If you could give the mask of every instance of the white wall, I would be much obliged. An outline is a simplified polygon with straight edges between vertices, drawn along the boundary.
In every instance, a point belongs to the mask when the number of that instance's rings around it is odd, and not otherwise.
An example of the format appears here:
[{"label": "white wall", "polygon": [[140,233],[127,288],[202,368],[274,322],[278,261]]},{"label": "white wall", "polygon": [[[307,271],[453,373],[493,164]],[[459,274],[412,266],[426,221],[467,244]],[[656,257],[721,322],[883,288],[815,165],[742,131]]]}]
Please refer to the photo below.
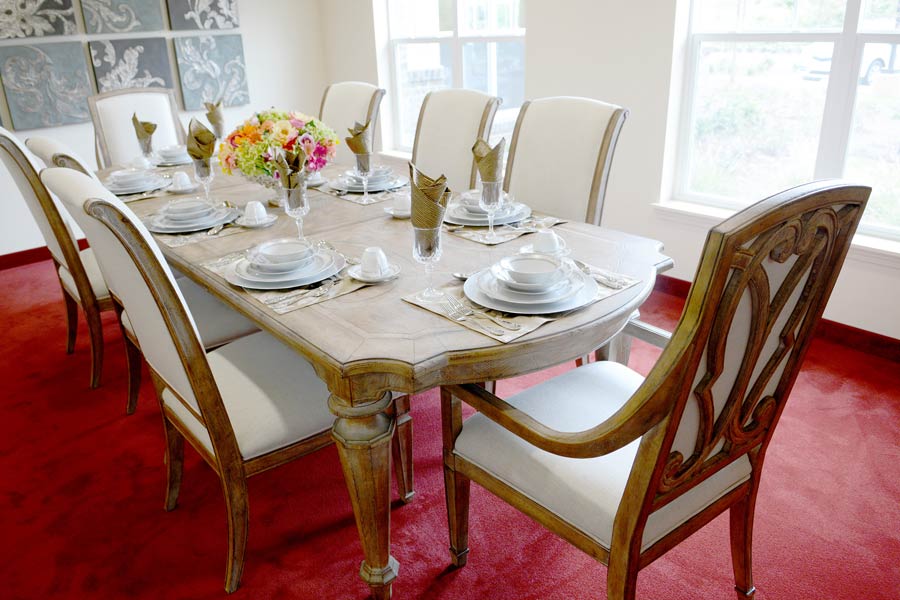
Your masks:
[{"label": "white wall", "polygon": [[[272,106],[317,115],[322,92],[326,84],[325,69],[322,58],[325,40],[320,31],[320,10],[328,3],[310,0],[239,0],[240,32],[242,36],[251,104],[225,109],[226,125],[231,128],[254,112]],[[5,170],[0,167],[0,188],[3,192],[3,217],[0,221],[0,255],[46,245],[25,204]],[[95,166],[92,124],[83,124],[14,132],[23,141],[33,135],[51,136],[64,143],[91,165]],[[191,116],[203,116],[202,112],[182,112],[182,119],[186,125]],[[61,41],[61,38],[36,41]]]}]

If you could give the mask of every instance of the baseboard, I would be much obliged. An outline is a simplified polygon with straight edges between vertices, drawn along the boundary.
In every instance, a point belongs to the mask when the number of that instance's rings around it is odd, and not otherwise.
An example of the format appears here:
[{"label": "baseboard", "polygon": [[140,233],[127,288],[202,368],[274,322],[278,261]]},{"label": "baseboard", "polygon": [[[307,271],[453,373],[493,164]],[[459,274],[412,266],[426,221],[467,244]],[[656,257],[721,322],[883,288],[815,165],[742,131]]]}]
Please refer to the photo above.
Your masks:
[{"label": "baseboard", "polygon": [[[0,255],[0,271],[30,264],[50,259],[51,255],[47,246],[25,250],[4,255]],[[78,245],[80,250],[86,249],[88,244],[86,239],[78,239]]]},{"label": "baseboard", "polygon": [[[881,357],[896,362],[900,362],[900,340],[826,319],[822,319],[817,328],[815,335],[823,339],[853,348],[872,355]],[[686,300],[691,286],[690,282],[663,275],[658,275],[654,290]]]}]

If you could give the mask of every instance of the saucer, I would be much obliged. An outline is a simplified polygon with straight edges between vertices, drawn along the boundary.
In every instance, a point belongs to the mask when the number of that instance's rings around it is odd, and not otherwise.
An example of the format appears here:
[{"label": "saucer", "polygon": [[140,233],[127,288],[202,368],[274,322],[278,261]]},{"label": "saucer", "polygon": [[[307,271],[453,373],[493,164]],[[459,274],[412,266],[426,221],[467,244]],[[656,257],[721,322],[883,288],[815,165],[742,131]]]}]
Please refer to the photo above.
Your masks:
[{"label": "saucer", "polygon": [[519,253],[528,254],[543,254],[556,257],[564,257],[571,254],[571,250],[560,237],[560,245],[555,252],[548,252],[535,249],[533,244],[528,244],[523,246],[519,249]]},{"label": "saucer", "polygon": [[181,188],[177,189],[170,185],[169,193],[178,195],[187,194],[193,193],[197,191],[202,187],[201,184],[198,183],[192,186],[185,188]]},{"label": "saucer", "polygon": [[394,207],[385,207],[383,211],[396,219],[409,219],[411,216],[411,210],[401,210]]},{"label": "saucer", "polygon": [[363,275],[361,265],[353,265],[347,269],[347,273],[353,278],[366,283],[377,283],[389,281],[397,277],[401,269],[399,265],[389,264],[386,273],[379,277],[374,278]]},{"label": "saucer", "polygon": [[259,222],[253,222],[245,221],[244,217],[242,216],[235,220],[234,223],[239,226],[252,229],[269,227],[277,221],[278,216],[273,214],[267,214],[264,220]]}]

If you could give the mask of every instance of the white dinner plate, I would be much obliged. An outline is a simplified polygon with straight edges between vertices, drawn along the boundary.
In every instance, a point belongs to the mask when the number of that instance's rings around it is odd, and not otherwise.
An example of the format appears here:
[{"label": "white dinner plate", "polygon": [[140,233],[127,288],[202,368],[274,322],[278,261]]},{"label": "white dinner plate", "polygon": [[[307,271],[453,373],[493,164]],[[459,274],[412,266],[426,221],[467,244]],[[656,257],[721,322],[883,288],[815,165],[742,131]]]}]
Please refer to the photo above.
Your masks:
[{"label": "white dinner plate", "polygon": [[526,315],[535,314],[546,314],[575,309],[592,302],[598,292],[598,284],[593,279],[582,274],[584,285],[573,295],[560,301],[538,304],[523,304],[505,301],[492,298],[480,290],[480,278],[485,277],[493,277],[489,269],[485,269],[468,278],[463,288],[466,297],[481,306],[509,313]]},{"label": "white dinner plate", "polygon": [[139,193],[143,193],[148,191],[165,188],[171,185],[171,180],[157,175],[140,181],[139,183],[130,183],[127,185],[120,184],[107,180],[104,184],[108,190],[117,195],[127,195]]},{"label": "white dinner plate", "polygon": [[267,214],[265,218],[261,221],[256,221],[252,222],[245,220],[244,215],[235,220],[235,224],[239,225],[239,226],[252,229],[257,228],[265,228],[274,224],[277,220],[279,216],[272,214]]},{"label": "white dinner plate", "polygon": [[[487,215],[477,215],[470,212],[463,206],[459,204],[451,204],[446,211],[444,221],[451,224],[469,226],[488,227],[488,222]],[[495,214],[494,225],[502,225],[517,222],[529,217],[531,214],[531,209],[526,205],[519,203],[510,204],[506,212]]]},{"label": "white dinner plate", "polygon": [[191,163],[192,159],[188,156],[186,158],[182,158],[171,160],[160,159],[160,161],[156,163],[156,166],[161,168],[174,167],[186,165]]},{"label": "white dinner plate", "polygon": [[[392,168],[387,165],[376,165],[372,171],[369,177],[370,182],[377,179],[386,179],[392,176]],[[361,184],[362,179],[356,171],[355,169],[349,169],[344,172],[343,177],[351,181],[357,181]]]},{"label": "white dinner plate", "polygon": [[361,265],[354,265],[348,268],[347,274],[353,278],[366,283],[377,283],[389,281],[397,277],[401,269],[399,265],[393,264],[389,264],[386,272],[380,276],[376,277],[370,277],[363,274]]},{"label": "white dinner plate", "polygon": [[266,283],[273,282],[293,281],[301,278],[313,276],[330,268],[335,260],[335,256],[331,251],[323,250],[315,254],[301,266],[289,271],[275,272],[264,269],[260,269],[258,265],[253,263],[251,259],[245,258],[241,259],[236,267],[237,274],[249,281]]},{"label": "white dinner plate", "polygon": [[164,214],[158,214],[151,216],[148,220],[147,226],[150,231],[156,233],[186,233],[208,229],[220,225],[228,223],[234,220],[241,214],[239,210],[223,207],[215,210],[213,214],[198,221],[178,222],[169,221]]},{"label": "white dinner plate", "polygon": [[[368,193],[374,193],[399,188],[405,186],[409,181],[407,177],[387,178],[379,183],[370,182],[368,186]],[[363,187],[361,183],[357,184],[341,177],[330,182],[331,188],[337,191],[356,193],[363,193]]]},{"label": "white dinner plate", "polygon": [[584,286],[585,278],[580,271],[570,272],[563,279],[545,288],[544,292],[525,292],[512,289],[498,279],[490,272],[479,279],[479,290],[493,299],[515,304],[529,305],[553,303],[562,301],[577,293]]},{"label": "white dinner plate", "polygon": [[340,272],[345,267],[346,263],[343,257],[332,252],[333,256],[333,261],[330,267],[323,271],[314,275],[308,275],[304,277],[299,277],[294,280],[282,281],[271,281],[265,282],[249,280],[238,274],[237,270],[239,265],[246,259],[242,259],[233,265],[224,273],[224,277],[228,282],[238,286],[250,289],[266,290],[281,289],[287,289],[319,282],[332,276]]}]

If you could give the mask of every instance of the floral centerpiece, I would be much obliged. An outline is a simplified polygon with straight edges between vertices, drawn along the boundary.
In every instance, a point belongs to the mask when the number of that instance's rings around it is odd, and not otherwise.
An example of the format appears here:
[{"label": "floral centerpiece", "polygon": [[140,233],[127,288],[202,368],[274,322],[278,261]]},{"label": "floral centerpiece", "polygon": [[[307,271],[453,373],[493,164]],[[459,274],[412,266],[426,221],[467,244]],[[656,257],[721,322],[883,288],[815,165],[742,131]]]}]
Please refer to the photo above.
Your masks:
[{"label": "floral centerpiece", "polygon": [[227,175],[238,171],[250,180],[272,187],[280,187],[280,176],[274,161],[276,147],[292,153],[301,150],[306,154],[305,168],[307,172],[318,172],[335,157],[338,138],[332,129],[317,119],[301,113],[267,110],[255,114],[227,136],[219,148],[218,157],[223,170]]}]

